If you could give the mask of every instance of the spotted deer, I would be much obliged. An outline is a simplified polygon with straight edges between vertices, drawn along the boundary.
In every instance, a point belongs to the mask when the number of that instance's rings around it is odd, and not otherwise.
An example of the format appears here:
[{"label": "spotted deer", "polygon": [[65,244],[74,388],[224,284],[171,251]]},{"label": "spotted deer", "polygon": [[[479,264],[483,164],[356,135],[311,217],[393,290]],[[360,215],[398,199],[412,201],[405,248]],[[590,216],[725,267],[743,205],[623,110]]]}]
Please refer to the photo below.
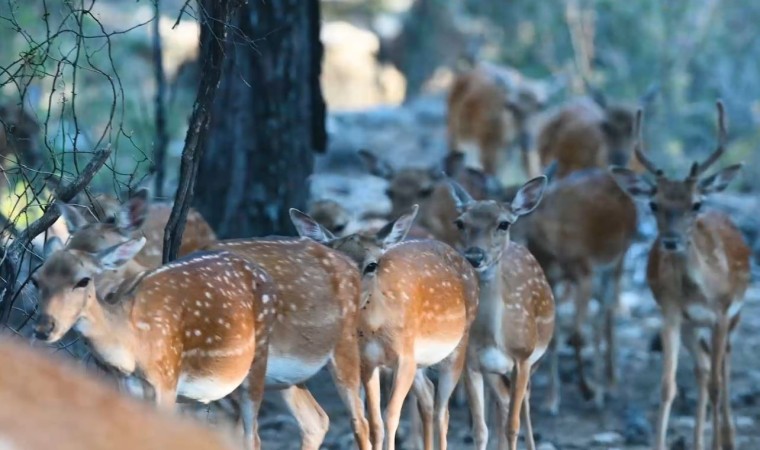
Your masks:
[{"label": "spotted deer", "polygon": [[73,327],[88,341],[95,355],[103,362],[127,376],[136,376],[153,391],[155,402],[163,408],[172,408],[178,395],[205,403],[223,398],[242,385],[247,392],[240,397],[246,447],[259,448],[256,419],[263,392],[269,340],[278,305],[272,281],[264,270],[248,260],[228,252],[197,253],[152,270],[143,270],[116,283],[113,290],[103,295],[104,284],[99,278],[115,278],[109,271],[130,271],[129,264],[145,243],[145,239],[125,239],[117,236],[91,235],[89,227],[74,234],[66,246],[53,237],[47,247],[48,255],[33,279],[40,293],[40,314],[34,328],[36,338],[47,343],[56,343]]},{"label": "spotted deer", "polygon": [[392,207],[389,217],[398,217],[411,209],[414,204],[419,205],[418,219],[411,232],[417,237],[423,237],[423,233],[415,229],[420,227],[428,231],[435,238],[455,248],[460,245],[460,237],[454,223],[457,213],[445,182],[446,174],[470,189],[476,199],[483,199],[494,194],[498,187],[498,182],[481,171],[464,167],[464,153],[450,153],[444,160],[442,165],[429,168],[416,168],[410,167],[395,171],[369,151],[360,151],[360,155],[369,171],[374,175],[385,178],[389,183],[386,194],[391,201]]},{"label": "spotted deer", "polygon": [[146,449],[187,450],[231,450],[238,448],[218,433],[191,421],[164,414],[140,402],[119,394],[109,386],[67,361],[59,360],[36,349],[29,348],[27,344],[5,337],[0,342],[0,357],[4,362],[4,370],[0,371],[0,426],[2,433],[2,447],[8,449],[42,450],[51,448],[52,442],[57,450],[104,449],[123,450]]},{"label": "spotted deer", "polygon": [[642,112],[638,111],[635,153],[642,164],[654,177],[654,182],[623,168],[613,168],[612,173],[618,183],[633,197],[648,201],[657,223],[658,235],[649,253],[647,280],[663,315],[662,339],[663,349],[663,365],[660,406],[657,420],[656,449],[666,450],[667,428],[673,400],[676,394],[676,372],[681,339],[694,358],[698,392],[693,448],[700,450],[704,447],[703,438],[708,399],[712,405],[713,449],[735,449],[735,433],[730,405],[730,334],[739,322],[743,298],[750,279],[750,251],[738,229],[724,213],[702,210],[703,197],[724,190],[739,172],[741,164],[729,166],[707,177],[702,176],[724,153],[727,134],[723,104],[718,100],[718,146],[703,162],[695,162],[684,180],[667,177],[642,150],[641,130]]},{"label": "spotted deer", "polygon": [[360,394],[360,362],[356,328],[360,297],[360,276],[355,265],[348,257],[313,240],[298,238],[273,237],[273,238],[226,240],[211,245],[208,249],[228,251],[254,262],[268,272],[276,287],[280,301],[270,340],[266,388],[278,392],[297,421],[302,434],[302,450],[319,449],[328,430],[330,419],[303,384],[326,366],[330,371],[339,395],[348,410],[356,442],[361,450],[370,450],[369,431]]},{"label": "spotted deer", "polygon": [[[557,178],[561,178],[574,171],[591,168],[606,169],[609,164],[627,166],[632,153],[633,137],[632,133],[634,122],[635,108],[624,103],[609,103],[603,95],[597,93],[591,97],[584,97],[572,100],[560,108],[548,118],[538,131],[536,139],[536,146],[542,168],[554,161],[558,163]],[[651,102],[657,93],[656,87],[652,87],[641,97],[641,102],[645,104]]]},{"label": "spotted deer", "polygon": [[478,311],[470,334],[465,382],[472,416],[476,448],[485,450],[488,439],[488,431],[485,420],[484,379],[488,382],[500,406],[499,443],[506,441],[510,450],[516,450],[521,414],[525,423],[525,439],[528,450],[535,449],[530,416],[530,377],[534,368],[549,346],[554,332],[555,314],[553,294],[540,265],[525,247],[510,241],[510,228],[518,219],[534,210],[540,201],[547,182],[546,177],[540,176],[529,181],[519,190],[511,203],[503,203],[492,200],[475,201],[463,187],[454,181],[450,181],[450,189],[459,213],[456,224],[463,237],[465,257],[474,268],[478,276],[480,297]]},{"label": "spotted deer", "polygon": [[[564,284],[574,303],[575,309],[569,341],[574,350],[581,393],[587,399],[593,399],[598,409],[603,406],[607,388],[615,384],[615,319],[625,256],[636,235],[637,213],[636,205],[624,191],[619,188],[607,170],[593,168],[575,172],[550,184],[544,193],[542,201],[533,213],[517,223],[512,230],[512,238],[525,244],[541,265],[558,301],[560,287]],[[593,325],[594,362],[593,367],[595,381],[591,381],[584,366],[582,351],[585,345],[584,328],[588,321],[588,307],[593,296],[597,299],[600,307]],[[552,374],[547,406],[550,413],[558,414],[560,405],[560,386],[557,348],[560,341],[560,327],[557,328],[552,346],[550,365]]]},{"label": "spotted deer", "polygon": [[[172,204],[151,201],[149,190],[143,188],[138,190],[125,202],[120,202],[117,197],[109,194],[100,194],[91,196],[81,195],[72,203],[64,205],[69,217],[61,217],[54,225],[53,235],[65,242],[76,230],[87,224],[97,222],[116,226],[126,234],[141,235],[146,238],[146,244],[136,258],[139,263],[147,267],[158,267],[162,262],[164,230],[172,208]],[[200,249],[217,240],[216,235],[210,226],[197,210],[191,208],[188,213],[186,225],[178,255],[183,256]]]},{"label": "spotted deer", "polygon": [[308,214],[314,218],[333,234],[339,236],[351,229],[353,220],[350,213],[339,203],[330,199],[322,199],[310,202],[308,210]]},{"label": "spotted deer", "polygon": [[550,97],[562,87],[558,80],[548,83],[529,80],[513,70],[489,64],[481,63],[472,69],[457,75],[450,90],[447,102],[447,131],[450,150],[454,152],[465,152],[467,166],[481,169],[489,175],[497,175],[505,150],[516,143],[520,146],[523,170],[529,177],[538,171],[537,162],[532,160],[527,125],[532,116],[542,110]]},{"label": "spotted deer", "polygon": [[[367,398],[373,448],[382,448],[393,449],[402,405],[411,388],[415,393],[423,422],[424,449],[432,449],[434,440],[434,416],[440,448],[447,449],[448,402],[463,368],[468,333],[477,309],[478,293],[476,277],[466,260],[450,247],[438,241],[426,240],[403,241],[417,213],[416,209],[391,222],[375,234],[355,234],[337,239],[311,218],[297,210],[291,210],[291,218],[299,233],[349,255],[362,270],[362,304],[357,325],[361,355],[361,372]],[[395,372],[391,396],[386,407],[384,429],[381,416],[379,371],[380,367],[391,367]],[[438,367],[439,379],[436,393],[424,370],[432,365]]]}]

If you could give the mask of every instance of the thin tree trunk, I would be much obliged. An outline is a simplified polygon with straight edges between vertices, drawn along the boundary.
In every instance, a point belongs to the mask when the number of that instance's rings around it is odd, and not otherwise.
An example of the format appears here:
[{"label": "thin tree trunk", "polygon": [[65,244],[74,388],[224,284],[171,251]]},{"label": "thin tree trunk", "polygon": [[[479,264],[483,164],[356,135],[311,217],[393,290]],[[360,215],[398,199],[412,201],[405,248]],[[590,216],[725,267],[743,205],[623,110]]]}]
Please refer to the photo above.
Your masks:
[{"label": "thin tree trunk", "polygon": [[155,194],[159,198],[163,196],[163,188],[165,177],[165,161],[169,138],[166,123],[166,81],[162,58],[162,47],[159,22],[160,16],[160,0],[154,0],[155,15],[153,23],[153,57],[156,86],[155,109],[155,115],[156,137],[154,151]]},{"label": "thin tree trunk", "polygon": [[205,133],[208,128],[211,117],[211,111],[221,75],[225,54],[225,45],[229,21],[232,14],[234,0],[207,0],[199,9],[201,16],[201,55],[200,64],[203,69],[196,99],[190,121],[181,160],[179,184],[174,203],[164,234],[163,260],[164,264],[176,258],[181,242],[188,211],[193,198],[195,181],[205,145]]}]

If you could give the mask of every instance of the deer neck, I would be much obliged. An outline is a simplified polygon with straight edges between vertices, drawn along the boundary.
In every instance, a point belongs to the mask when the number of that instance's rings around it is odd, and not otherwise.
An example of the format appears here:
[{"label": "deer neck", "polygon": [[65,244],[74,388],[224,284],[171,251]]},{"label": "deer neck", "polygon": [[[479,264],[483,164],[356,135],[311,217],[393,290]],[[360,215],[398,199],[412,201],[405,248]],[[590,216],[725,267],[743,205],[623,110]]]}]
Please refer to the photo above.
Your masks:
[{"label": "deer neck", "polygon": [[137,348],[135,334],[129,320],[129,312],[131,308],[131,300],[126,299],[117,305],[108,305],[98,300],[95,295],[90,295],[76,325],[76,329],[87,339],[97,355],[101,360],[126,374],[130,374],[135,371],[136,361],[136,352]]},{"label": "deer neck", "polygon": [[96,282],[98,297],[101,299],[106,298],[107,294],[115,292],[120,285],[126,280],[130,279],[139,274],[147,270],[148,268],[138,263],[134,260],[130,260],[118,269],[106,272],[99,276]]},{"label": "deer neck", "polygon": [[479,291],[479,305],[476,319],[476,323],[479,329],[483,330],[484,334],[494,340],[497,336],[501,336],[501,326],[504,309],[504,303],[502,297],[504,286],[503,277],[501,276],[503,263],[500,259],[497,263],[483,271],[478,271]]}]

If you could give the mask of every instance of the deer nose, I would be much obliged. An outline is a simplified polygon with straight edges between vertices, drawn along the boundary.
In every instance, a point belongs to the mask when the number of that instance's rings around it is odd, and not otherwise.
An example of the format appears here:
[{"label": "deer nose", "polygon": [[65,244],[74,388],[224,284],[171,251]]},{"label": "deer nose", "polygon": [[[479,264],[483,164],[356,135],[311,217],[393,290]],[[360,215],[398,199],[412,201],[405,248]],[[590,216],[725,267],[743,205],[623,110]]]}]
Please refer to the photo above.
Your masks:
[{"label": "deer nose", "polygon": [[663,237],[661,241],[663,248],[670,251],[673,251],[677,249],[679,245],[679,242],[677,238],[671,237]]},{"label": "deer nose", "polygon": [[471,247],[466,250],[464,254],[465,258],[469,261],[472,266],[476,268],[480,267],[484,261],[486,256],[485,251],[479,248],[475,247]]},{"label": "deer nose", "polygon": [[39,318],[35,326],[34,331],[35,338],[46,342],[55,328],[55,322],[51,315],[46,314],[42,314]]}]

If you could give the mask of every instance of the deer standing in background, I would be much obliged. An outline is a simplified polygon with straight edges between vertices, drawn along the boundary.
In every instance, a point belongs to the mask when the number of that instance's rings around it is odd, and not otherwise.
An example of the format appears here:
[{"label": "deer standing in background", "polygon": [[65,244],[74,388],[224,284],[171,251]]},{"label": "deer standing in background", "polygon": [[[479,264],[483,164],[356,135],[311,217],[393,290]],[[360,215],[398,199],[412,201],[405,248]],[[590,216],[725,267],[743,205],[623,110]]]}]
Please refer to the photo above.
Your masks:
[{"label": "deer standing in background", "polygon": [[[433,417],[437,426],[440,449],[447,449],[448,402],[464,366],[468,332],[477,310],[478,290],[475,274],[465,259],[449,246],[438,241],[402,241],[411,226],[417,211],[416,206],[412,212],[401,216],[375,234],[356,234],[337,239],[311,218],[296,210],[291,210],[291,217],[299,233],[339,250],[350,256],[361,269],[363,290],[358,326],[362,363],[362,379],[365,388],[374,448],[385,448],[393,450],[402,406],[410,390],[416,394],[423,425],[424,449],[432,450],[434,441]],[[395,371],[391,398],[386,406],[384,433],[381,415],[379,371],[380,367],[390,367]],[[436,366],[439,374],[437,392],[425,373],[425,367]]]},{"label": "deer standing in background", "polygon": [[51,442],[57,450],[107,449],[120,450],[149,449],[182,450],[231,450],[236,448],[214,432],[201,425],[188,420],[163,414],[140,402],[121,395],[77,366],[28,347],[26,343],[5,337],[0,342],[0,353],[4,366],[0,374],[0,429],[3,447],[7,449],[43,450],[51,449]]},{"label": "deer standing in background", "polygon": [[[450,153],[444,160],[442,166],[425,169],[419,168],[405,168],[396,172],[370,152],[360,150],[360,155],[371,174],[387,179],[389,183],[386,193],[392,203],[391,217],[398,217],[411,209],[415,205],[419,205],[418,224],[439,240],[455,248],[459,247],[460,236],[454,224],[457,215],[455,206],[450,196],[445,179],[446,174],[455,179],[471,191],[476,199],[484,199],[494,191],[498,182],[480,171],[464,167],[464,153]],[[422,237],[422,233],[418,232],[413,226],[412,233],[417,237]]]},{"label": "deer standing in background", "polygon": [[482,169],[487,175],[496,176],[505,151],[516,142],[519,144],[524,172],[530,177],[538,171],[537,162],[531,161],[531,155],[527,124],[531,117],[543,109],[547,101],[560,86],[556,81],[545,86],[538,82],[523,78],[516,71],[484,63],[480,63],[472,69],[457,75],[452,85],[448,98],[447,130],[450,150],[454,152],[465,152],[467,166]]},{"label": "deer standing in background", "polygon": [[[575,306],[572,331],[569,341],[574,350],[581,391],[586,399],[594,399],[598,409],[603,406],[606,386],[615,383],[615,315],[618,303],[625,256],[635,237],[637,220],[637,206],[624,191],[619,188],[606,169],[586,169],[571,174],[549,185],[540,204],[532,214],[517,223],[512,230],[513,239],[525,244],[541,265],[556,296],[561,283],[566,282]],[[593,295],[601,306],[593,327],[595,384],[590,382],[583,364],[582,351],[585,343],[583,328],[587,321],[588,305]],[[547,403],[548,411],[555,415],[559,412],[560,396],[558,349],[561,328],[557,327],[551,353],[551,382]]]},{"label": "deer standing in background", "polygon": [[[601,93],[596,93],[591,98],[585,97],[570,101],[553,114],[539,129],[536,140],[536,146],[542,167],[546,167],[553,161],[558,161],[557,178],[563,177],[574,171],[591,168],[605,169],[611,164],[624,166],[628,164],[632,152],[635,109],[631,106],[620,103],[609,103]],[[652,86],[641,98],[641,104],[651,103],[657,92],[657,86]]]},{"label": "deer standing in background", "polygon": [[506,438],[509,450],[516,450],[521,414],[525,423],[525,439],[528,450],[535,450],[529,406],[530,376],[535,366],[549,346],[554,331],[555,315],[554,301],[551,289],[539,264],[523,246],[510,242],[509,231],[512,224],[535,209],[540,201],[547,182],[546,177],[540,176],[529,181],[518,191],[513,202],[506,204],[491,200],[477,202],[457,183],[451,180],[450,189],[460,215],[456,222],[465,243],[464,255],[477,272],[480,288],[479,308],[470,336],[465,380],[473,423],[476,448],[484,450],[489,439],[485,418],[484,391],[484,379],[488,382],[500,405],[499,442]]},{"label": "deer standing in background", "polygon": [[698,395],[693,449],[704,449],[703,437],[708,398],[712,406],[713,450],[735,449],[735,433],[730,405],[730,334],[739,322],[741,308],[750,277],[749,263],[750,251],[738,229],[725,214],[718,212],[701,212],[702,202],[706,195],[724,190],[740,170],[741,164],[730,166],[708,177],[703,177],[704,172],[718,160],[725,150],[726,130],[723,104],[719,100],[718,105],[718,147],[702,163],[695,162],[686,178],[682,180],[667,177],[643,152],[641,141],[642,111],[637,113],[635,153],[642,165],[655,176],[654,183],[624,168],[613,168],[612,173],[619,184],[633,197],[647,200],[657,222],[658,235],[650,251],[647,270],[648,282],[663,315],[662,341],[663,347],[663,367],[660,406],[657,421],[656,450],[665,450],[668,424],[672,403],[676,394],[676,372],[681,339],[694,358]]},{"label": "deer standing in background", "polygon": [[[228,252],[197,253],[156,269],[141,272],[118,283],[114,290],[102,296],[103,284],[96,279],[110,271],[122,269],[142,248],[146,239],[121,239],[105,235],[91,236],[88,227],[75,234],[65,247],[54,237],[47,246],[48,255],[33,279],[40,292],[40,315],[34,328],[36,338],[48,343],[56,343],[73,327],[87,339],[94,353],[101,361],[125,375],[138,377],[153,390],[155,402],[163,408],[172,408],[178,395],[205,403],[223,398],[241,386],[245,389],[240,398],[246,447],[260,448],[256,420],[263,393],[270,333],[275,319],[278,301],[270,278],[262,269],[249,261]],[[110,238],[109,246],[102,246]]]}]

